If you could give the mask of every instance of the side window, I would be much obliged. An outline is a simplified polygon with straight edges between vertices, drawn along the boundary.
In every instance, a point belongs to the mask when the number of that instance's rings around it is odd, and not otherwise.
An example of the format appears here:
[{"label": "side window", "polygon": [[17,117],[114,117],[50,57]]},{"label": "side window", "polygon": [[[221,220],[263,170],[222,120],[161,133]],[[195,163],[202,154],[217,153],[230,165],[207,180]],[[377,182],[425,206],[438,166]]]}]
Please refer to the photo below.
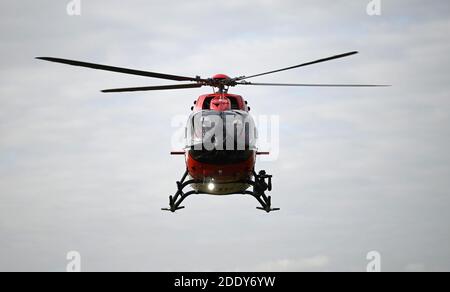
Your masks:
[{"label": "side window", "polygon": [[202,109],[205,110],[209,110],[210,108],[211,102],[213,98],[214,97],[209,97],[205,98],[205,99],[203,103]]},{"label": "side window", "polygon": [[231,105],[231,109],[234,110],[239,110],[240,108],[239,109],[239,104],[236,98],[234,97],[228,97],[230,101]]}]

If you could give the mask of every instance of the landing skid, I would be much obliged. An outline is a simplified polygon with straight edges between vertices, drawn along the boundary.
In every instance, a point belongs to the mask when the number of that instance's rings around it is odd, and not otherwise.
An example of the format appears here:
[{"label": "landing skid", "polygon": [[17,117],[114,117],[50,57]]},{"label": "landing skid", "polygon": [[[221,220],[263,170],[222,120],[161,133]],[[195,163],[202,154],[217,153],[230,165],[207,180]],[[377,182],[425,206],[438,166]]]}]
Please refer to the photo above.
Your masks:
[{"label": "landing skid", "polygon": [[[261,205],[261,207],[257,207],[257,209],[264,211],[268,213],[280,210],[279,208],[272,208],[271,203],[271,196],[267,196],[264,192],[272,190],[272,175],[269,175],[263,170],[257,174],[254,170],[253,172],[254,180],[241,181],[244,183],[251,185],[254,189],[251,191],[246,191],[239,193],[234,193],[236,194],[253,196]],[[198,184],[203,182],[199,180],[186,180],[188,173],[186,170],[181,180],[177,182],[177,191],[174,196],[169,196],[169,208],[164,208],[161,210],[166,211],[175,212],[179,210],[186,208],[181,205],[186,198],[192,195],[207,194],[207,193],[196,191],[190,191],[185,193],[184,189],[192,184]]]}]

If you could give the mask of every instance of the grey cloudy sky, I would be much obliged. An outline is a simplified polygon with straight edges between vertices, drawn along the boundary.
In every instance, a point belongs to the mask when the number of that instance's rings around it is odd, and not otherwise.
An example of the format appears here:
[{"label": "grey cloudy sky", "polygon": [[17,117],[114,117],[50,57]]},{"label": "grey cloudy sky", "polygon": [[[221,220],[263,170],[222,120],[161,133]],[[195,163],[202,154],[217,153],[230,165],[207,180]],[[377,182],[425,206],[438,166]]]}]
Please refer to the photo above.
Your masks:
[{"label": "grey cloudy sky", "polygon": [[[365,13],[368,0],[352,1],[173,1],[82,1],[82,16],[71,17],[66,14],[66,1],[21,1],[3,0],[0,4],[1,27],[0,68],[0,271],[65,271],[67,251],[76,250],[81,253],[83,271],[104,271],[366,271],[366,253],[375,249],[382,254],[382,269],[387,271],[450,270],[449,192],[450,188],[450,101],[449,97],[450,5],[448,1],[383,0],[382,16],[370,17]],[[195,97],[210,90],[206,88],[181,91],[104,95],[98,91],[104,88],[161,84],[161,81],[41,62],[33,59],[37,56],[54,56],[177,74],[209,76],[215,73],[226,73],[232,76],[251,74],[353,50],[361,51],[360,55],[311,67],[259,78],[258,82],[391,83],[394,87],[377,89],[236,88],[232,90],[247,98],[255,113],[280,115],[280,159],[257,165],[275,175],[273,201],[283,211],[269,215],[255,210],[256,200],[244,197],[193,197],[186,202],[187,209],[173,215],[161,212],[183,171],[183,159],[169,156],[172,135],[171,120],[174,115],[186,114]]]}]

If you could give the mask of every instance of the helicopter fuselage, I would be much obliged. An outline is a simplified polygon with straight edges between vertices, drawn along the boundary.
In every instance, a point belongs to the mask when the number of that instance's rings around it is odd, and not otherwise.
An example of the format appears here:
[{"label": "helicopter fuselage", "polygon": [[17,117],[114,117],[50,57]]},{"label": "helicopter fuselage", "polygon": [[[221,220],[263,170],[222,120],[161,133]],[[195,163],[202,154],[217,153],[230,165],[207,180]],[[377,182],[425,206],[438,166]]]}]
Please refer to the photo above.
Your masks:
[{"label": "helicopter fuselage", "polygon": [[[207,94],[201,96],[194,102],[194,106],[186,128],[187,140],[185,152],[186,165],[189,177],[199,182],[191,185],[193,189],[202,193],[214,195],[225,195],[239,193],[246,190],[251,186],[245,182],[251,179],[255,165],[257,152],[256,143],[256,129],[249,113],[249,108],[242,96],[220,92],[219,93]],[[207,140],[213,145],[208,148],[205,144]],[[205,119],[210,122],[207,128]],[[221,134],[215,134],[218,129]],[[213,133],[208,136],[207,131]],[[217,138],[220,135],[222,139]]]}]

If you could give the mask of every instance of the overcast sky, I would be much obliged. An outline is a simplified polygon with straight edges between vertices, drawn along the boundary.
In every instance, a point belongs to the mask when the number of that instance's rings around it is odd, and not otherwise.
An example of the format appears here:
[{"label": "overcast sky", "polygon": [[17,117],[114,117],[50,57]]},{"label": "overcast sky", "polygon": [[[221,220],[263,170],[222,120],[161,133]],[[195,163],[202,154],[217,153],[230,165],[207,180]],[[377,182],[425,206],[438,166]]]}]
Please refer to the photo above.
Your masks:
[{"label": "overcast sky", "polygon": [[[140,1],[96,0],[82,1],[81,16],[67,16],[66,6],[69,1],[21,1],[3,0],[0,4],[0,271],[66,271],[66,253],[75,250],[81,252],[83,271],[366,271],[366,253],[375,250],[382,255],[382,269],[386,271],[450,271],[450,153],[450,60],[450,1],[383,0],[381,16],[367,16],[366,9],[369,0],[351,1],[237,1]],[[250,197],[225,197],[197,196],[187,200],[185,209],[176,214],[162,212],[184,170],[183,157],[170,157],[173,116],[188,114],[192,102],[198,95],[210,92],[209,88],[169,92],[126,93],[107,95],[98,92],[103,88],[165,84],[170,82],[34,61],[35,56],[53,56],[183,75],[208,77],[218,72],[233,76],[248,75],[354,50],[361,51],[358,56],[255,79],[262,82],[387,83],[394,87],[371,89],[345,88],[331,89],[309,88],[233,88],[232,92],[244,95],[256,115],[276,115],[280,117],[280,157],[275,161],[258,163],[257,167],[274,175],[273,204],[283,210],[269,215],[255,209],[257,201]]]}]

